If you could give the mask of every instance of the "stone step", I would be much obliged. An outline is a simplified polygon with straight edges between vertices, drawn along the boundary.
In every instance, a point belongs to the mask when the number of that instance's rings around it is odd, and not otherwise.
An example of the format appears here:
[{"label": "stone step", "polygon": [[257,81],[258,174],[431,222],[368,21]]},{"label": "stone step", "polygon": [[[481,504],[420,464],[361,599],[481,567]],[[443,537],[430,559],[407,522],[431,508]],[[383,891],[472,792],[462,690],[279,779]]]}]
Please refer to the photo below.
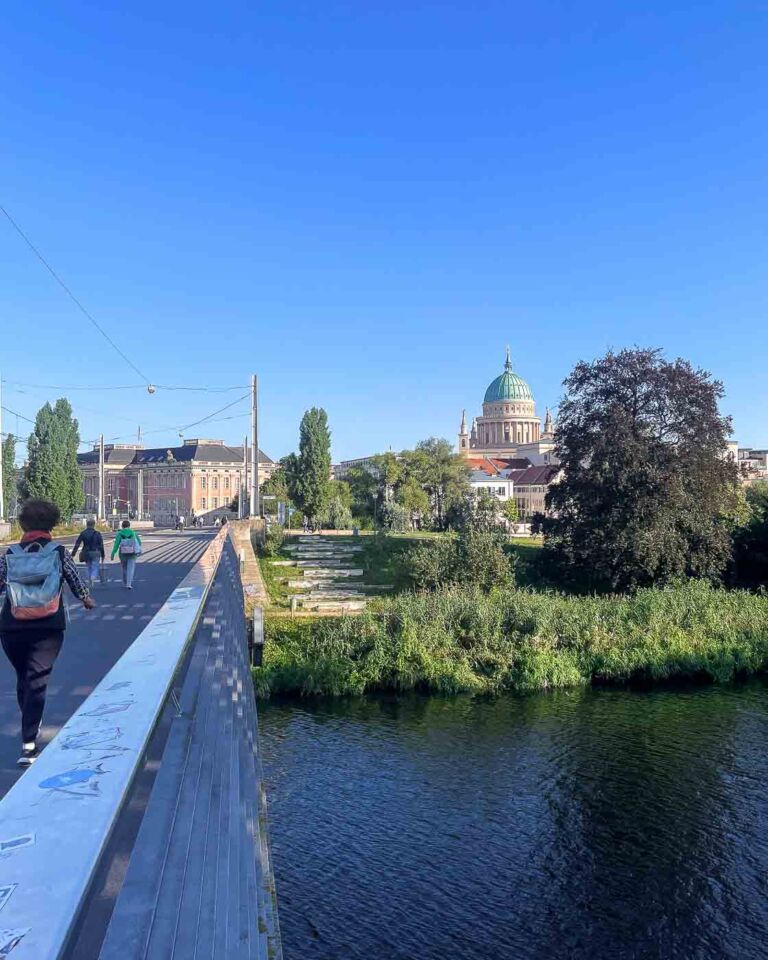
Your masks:
[{"label": "stone step", "polygon": [[302,609],[320,612],[336,612],[340,613],[365,610],[366,605],[366,601],[353,600],[348,602],[326,601],[306,602],[302,603]]}]

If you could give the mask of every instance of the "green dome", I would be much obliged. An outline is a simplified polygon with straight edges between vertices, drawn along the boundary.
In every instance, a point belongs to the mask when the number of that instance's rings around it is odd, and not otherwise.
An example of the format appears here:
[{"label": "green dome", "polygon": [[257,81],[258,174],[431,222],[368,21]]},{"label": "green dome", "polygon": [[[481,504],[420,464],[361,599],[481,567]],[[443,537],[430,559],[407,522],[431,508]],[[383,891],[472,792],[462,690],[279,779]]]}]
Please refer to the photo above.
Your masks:
[{"label": "green dome", "polygon": [[528,401],[533,402],[533,396],[528,385],[523,379],[513,372],[508,348],[504,372],[491,382],[485,393],[484,403],[490,403],[502,401]]}]

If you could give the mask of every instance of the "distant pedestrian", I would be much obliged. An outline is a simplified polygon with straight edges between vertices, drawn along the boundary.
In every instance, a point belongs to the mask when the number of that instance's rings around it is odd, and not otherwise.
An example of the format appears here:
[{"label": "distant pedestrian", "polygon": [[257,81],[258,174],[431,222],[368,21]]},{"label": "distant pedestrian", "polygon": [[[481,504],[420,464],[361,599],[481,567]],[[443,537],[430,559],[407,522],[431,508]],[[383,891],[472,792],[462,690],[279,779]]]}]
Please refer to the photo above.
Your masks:
[{"label": "distant pedestrian", "polygon": [[62,647],[66,625],[65,607],[62,595],[64,580],[86,609],[96,606],[64,546],[52,542],[51,531],[61,517],[56,504],[42,500],[28,500],[21,508],[17,519],[24,533],[19,544],[11,546],[5,555],[0,557],[0,592],[6,591],[0,615],[0,639],[4,651],[15,671],[17,679],[16,693],[22,721],[22,750],[17,762],[19,766],[30,766],[39,756],[37,739],[44,710],[47,688],[53,666]]},{"label": "distant pedestrian", "polygon": [[85,530],[80,533],[72,549],[71,553],[74,558],[80,545],[81,547],[80,560],[86,565],[86,577],[89,588],[92,588],[94,581],[99,577],[100,565],[105,560],[105,549],[102,535],[95,527],[95,519],[89,519]]},{"label": "distant pedestrian", "polygon": [[221,522],[220,518],[217,515],[214,520],[214,528],[218,530],[220,526]]},{"label": "distant pedestrian", "polygon": [[124,586],[131,591],[137,558],[142,551],[140,536],[130,527],[130,521],[123,520],[121,526],[115,537],[111,555],[112,559],[119,555],[122,571],[122,577]]},{"label": "distant pedestrian", "polygon": [[228,521],[226,516],[222,516],[221,519],[221,527],[226,526]]},{"label": "distant pedestrian", "polygon": [[185,517],[181,514],[178,518],[178,529],[182,531],[184,530],[185,522]]}]

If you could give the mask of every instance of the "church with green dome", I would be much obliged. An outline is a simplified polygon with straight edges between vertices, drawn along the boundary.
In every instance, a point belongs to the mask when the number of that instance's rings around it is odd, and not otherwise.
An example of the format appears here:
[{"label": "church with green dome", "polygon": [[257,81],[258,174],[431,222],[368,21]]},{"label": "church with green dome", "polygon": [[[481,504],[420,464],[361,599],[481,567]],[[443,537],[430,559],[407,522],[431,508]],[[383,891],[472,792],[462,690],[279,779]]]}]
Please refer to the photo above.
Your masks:
[{"label": "church with green dome", "polygon": [[554,463],[551,453],[553,446],[553,425],[551,415],[547,409],[544,427],[536,414],[534,396],[527,382],[513,371],[508,347],[503,372],[492,381],[485,392],[482,408],[482,415],[473,420],[471,430],[467,429],[466,411],[463,415],[459,435],[459,452],[468,457],[527,458],[535,465]]}]

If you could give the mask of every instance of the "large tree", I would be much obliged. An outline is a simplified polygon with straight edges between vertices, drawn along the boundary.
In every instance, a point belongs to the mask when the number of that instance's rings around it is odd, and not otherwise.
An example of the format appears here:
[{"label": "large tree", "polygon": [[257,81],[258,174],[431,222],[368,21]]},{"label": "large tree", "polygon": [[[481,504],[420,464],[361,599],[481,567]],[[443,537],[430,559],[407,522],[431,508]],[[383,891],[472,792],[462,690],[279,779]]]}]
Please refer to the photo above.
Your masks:
[{"label": "large tree", "polygon": [[430,438],[419,443],[413,451],[404,451],[401,456],[403,463],[403,477],[415,479],[428,495],[431,507],[434,527],[439,530],[446,529],[451,508],[461,503],[469,491],[469,472],[465,460],[454,451],[452,446],[446,439]]},{"label": "large tree", "polygon": [[15,437],[8,433],[2,443],[2,467],[3,489],[3,500],[5,515],[10,516],[16,500],[17,488],[15,465]]},{"label": "large tree", "polygon": [[735,567],[737,579],[741,585],[752,586],[768,584],[768,481],[758,481],[747,488],[746,497],[748,512],[744,523],[735,533]]},{"label": "large tree", "polygon": [[330,493],[331,449],[327,415],[324,409],[314,407],[304,413],[300,427],[299,453],[289,455],[282,462],[291,499],[307,517],[310,521],[316,520],[326,507]]},{"label": "large tree", "polygon": [[657,349],[626,349],[591,362],[580,362],[564,383],[566,394],[560,406],[554,445],[563,470],[562,479],[550,488],[546,502],[551,515],[541,522],[545,538],[545,558],[560,580],[582,588],[604,591],[624,591],[687,576],[715,579],[722,574],[731,557],[731,526],[739,504],[736,467],[725,455],[731,420],[718,412],[723,385],[681,359],[668,363]]},{"label": "large tree", "polygon": [[34,429],[28,442],[28,460],[22,482],[22,493],[25,498],[38,498],[50,500],[57,504],[64,519],[68,520],[74,512],[82,507],[85,499],[82,487],[82,480],[77,461],[77,451],[79,444],[79,429],[77,420],[73,417],[71,405],[62,397],[52,406],[48,402],[38,411]]}]

